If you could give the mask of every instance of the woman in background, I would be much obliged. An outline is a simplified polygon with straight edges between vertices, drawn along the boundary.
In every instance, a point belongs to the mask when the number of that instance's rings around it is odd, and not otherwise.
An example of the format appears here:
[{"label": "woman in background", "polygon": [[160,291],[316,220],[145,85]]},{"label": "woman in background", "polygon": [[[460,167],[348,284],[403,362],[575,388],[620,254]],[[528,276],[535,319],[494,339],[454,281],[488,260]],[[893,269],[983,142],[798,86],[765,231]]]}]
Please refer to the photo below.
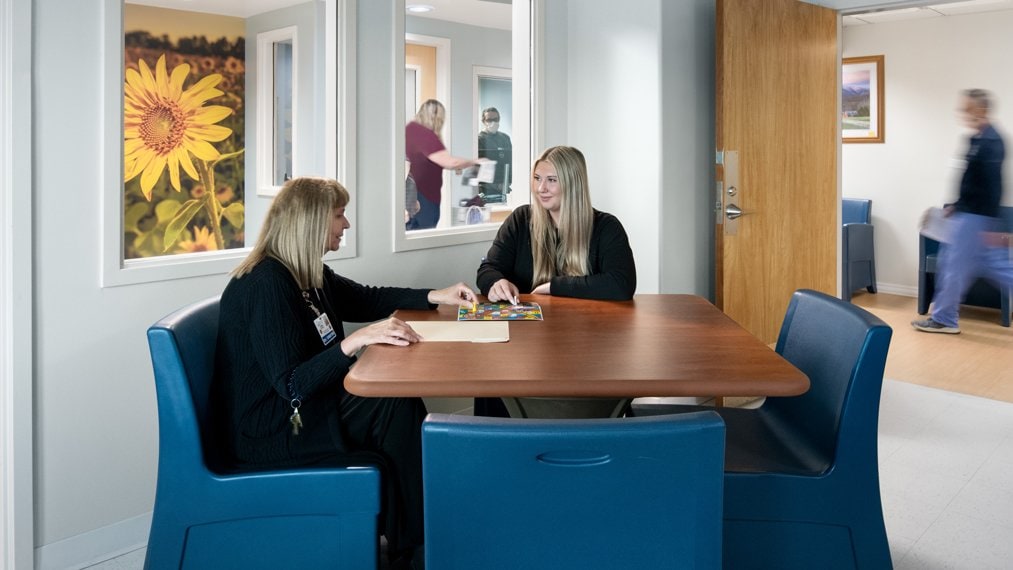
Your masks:
[{"label": "woman in background", "polygon": [[[586,161],[578,148],[558,146],[545,150],[534,164],[531,177],[531,205],[518,206],[504,222],[477,273],[477,288],[493,302],[502,301],[517,303],[517,294],[528,293],[605,300],[630,300],[636,289],[635,263],[626,232],[616,216],[591,208]],[[476,398],[475,415],[505,416],[507,411],[499,399]]]},{"label": "woman in background", "polygon": [[[442,141],[441,133],[446,117],[446,110],[442,103],[434,99],[429,99],[422,104],[413,120],[408,123],[405,130],[406,158],[410,163],[409,173],[417,188],[418,210],[410,219],[406,225],[407,230],[435,228],[440,218],[441,189],[444,169],[459,170],[478,163],[477,159],[470,159],[454,156],[448,151]],[[406,208],[411,209],[411,205],[406,203]]]},{"label": "woman in background", "polygon": [[[222,295],[217,343],[214,392],[223,421],[222,440],[233,464],[242,471],[291,466],[369,464],[380,465],[384,489],[381,525],[388,542],[388,555],[394,568],[418,568],[422,565],[423,519],[421,476],[421,424],[427,410],[419,398],[362,398],[345,392],[343,381],[359,350],[374,343],[406,346],[421,339],[409,325],[389,315],[398,308],[425,309],[441,304],[470,306],[476,296],[464,283],[438,290],[364,286],[335,273],[321,259],[325,252],[337,250],[349,224],[344,214],[350,195],[335,180],[303,177],[287,181],[272,203],[255,247],[236,269]],[[345,336],[342,322],[367,322],[382,319]]]}]

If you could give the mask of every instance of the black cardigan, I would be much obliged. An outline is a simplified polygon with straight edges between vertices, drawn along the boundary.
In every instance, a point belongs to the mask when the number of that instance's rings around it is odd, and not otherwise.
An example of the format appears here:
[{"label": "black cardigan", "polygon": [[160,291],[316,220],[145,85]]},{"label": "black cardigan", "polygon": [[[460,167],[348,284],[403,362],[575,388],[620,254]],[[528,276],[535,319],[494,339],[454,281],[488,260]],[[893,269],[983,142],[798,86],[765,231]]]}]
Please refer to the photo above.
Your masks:
[{"label": "black cardigan", "polygon": [[[551,294],[559,296],[606,300],[630,300],[636,289],[635,264],[627,235],[616,216],[595,210],[588,257],[590,274],[585,276],[554,276],[551,281]],[[534,270],[531,249],[530,218],[530,205],[519,206],[504,222],[477,273],[477,284],[482,294],[487,295],[492,285],[500,279],[505,278],[517,286],[521,293],[529,293],[536,284],[532,284]]]},{"label": "black cardigan", "polygon": [[[345,392],[342,381],[355,359],[342,353],[340,343],[345,338],[342,322],[367,322],[385,318],[398,308],[433,308],[427,301],[428,290],[364,286],[337,275],[324,265],[324,288],[309,291],[309,300],[318,311],[327,313],[336,336],[325,346],[313,322],[317,315],[304,298],[295,279],[281,262],[268,257],[242,278],[232,278],[222,295],[211,416],[219,415],[219,436],[229,458],[239,468],[309,464],[349,453],[342,434],[338,404]],[[292,434],[290,391],[301,399],[300,415],[304,424],[298,436]]]}]

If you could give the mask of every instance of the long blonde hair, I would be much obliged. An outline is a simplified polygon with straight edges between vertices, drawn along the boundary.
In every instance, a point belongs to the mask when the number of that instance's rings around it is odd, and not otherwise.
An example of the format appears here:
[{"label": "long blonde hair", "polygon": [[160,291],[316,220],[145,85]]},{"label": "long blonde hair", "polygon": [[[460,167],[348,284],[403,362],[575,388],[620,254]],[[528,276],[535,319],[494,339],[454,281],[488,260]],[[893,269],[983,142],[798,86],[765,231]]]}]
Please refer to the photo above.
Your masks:
[{"label": "long blonde hair", "polygon": [[566,146],[556,146],[545,150],[532,167],[532,178],[539,164],[544,161],[552,164],[556,170],[561,196],[561,201],[558,228],[554,223],[548,210],[539,206],[531,206],[530,230],[533,263],[534,269],[532,287],[549,281],[556,275],[581,276],[589,274],[588,258],[593,221],[593,211],[590,198],[586,162],[582,152],[575,148]]},{"label": "long blonde hair", "polygon": [[335,180],[316,177],[300,177],[288,180],[272,202],[256,243],[251,252],[241,264],[233,270],[232,275],[239,278],[247,274],[266,257],[273,257],[286,266],[302,290],[323,287],[323,268],[322,257],[329,244],[330,225],[334,209],[347,206],[350,198],[346,189]]},{"label": "long blonde hair", "polygon": [[437,100],[433,99],[427,99],[420,107],[413,121],[422,125],[433,131],[442,142],[442,136],[441,132],[445,122],[446,112],[444,105]]}]

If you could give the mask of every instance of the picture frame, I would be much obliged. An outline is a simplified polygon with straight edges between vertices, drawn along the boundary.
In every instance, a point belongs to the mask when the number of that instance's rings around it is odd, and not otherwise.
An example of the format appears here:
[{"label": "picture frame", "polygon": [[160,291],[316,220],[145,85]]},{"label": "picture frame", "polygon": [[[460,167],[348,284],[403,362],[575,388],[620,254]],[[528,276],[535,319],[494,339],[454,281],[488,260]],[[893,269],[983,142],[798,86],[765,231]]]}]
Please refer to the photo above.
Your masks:
[{"label": "picture frame", "polygon": [[844,143],[885,143],[884,72],[884,55],[873,56],[852,57],[842,58],[842,79],[841,122],[842,138]]}]

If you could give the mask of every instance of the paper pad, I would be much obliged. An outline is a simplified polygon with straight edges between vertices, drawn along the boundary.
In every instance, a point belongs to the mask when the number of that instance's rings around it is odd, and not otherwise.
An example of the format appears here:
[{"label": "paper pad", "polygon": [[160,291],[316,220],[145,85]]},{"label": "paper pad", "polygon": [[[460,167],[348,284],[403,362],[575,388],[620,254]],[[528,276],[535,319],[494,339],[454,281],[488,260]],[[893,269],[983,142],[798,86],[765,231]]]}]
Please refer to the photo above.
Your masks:
[{"label": "paper pad", "polygon": [[408,325],[423,337],[423,342],[468,342],[481,343],[504,342],[509,341],[509,323],[504,321],[465,322],[453,321],[407,321]]}]

